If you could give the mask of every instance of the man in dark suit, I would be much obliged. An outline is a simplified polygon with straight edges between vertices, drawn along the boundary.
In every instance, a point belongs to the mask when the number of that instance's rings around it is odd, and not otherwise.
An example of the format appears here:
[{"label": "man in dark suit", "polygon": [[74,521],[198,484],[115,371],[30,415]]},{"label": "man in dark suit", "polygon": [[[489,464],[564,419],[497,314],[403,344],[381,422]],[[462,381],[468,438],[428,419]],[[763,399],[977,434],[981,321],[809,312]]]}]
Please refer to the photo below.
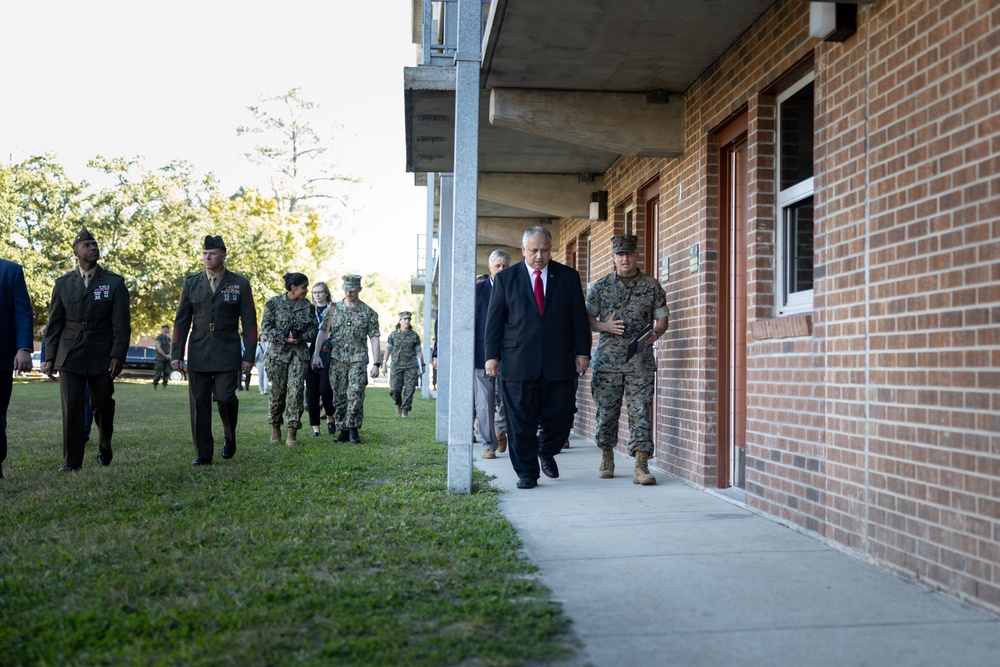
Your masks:
[{"label": "man in dark suit", "polygon": [[517,488],[534,488],[540,471],[552,479],[560,476],[554,456],[561,451],[572,427],[577,380],[588,368],[591,339],[579,272],[551,260],[551,235],[547,229],[538,226],[527,229],[522,240],[522,254],[526,260],[496,274],[488,312],[485,345],[487,375],[501,379],[501,398],[506,410],[508,443],[512,465],[518,476]]},{"label": "man in dark suit", "polygon": [[474,402],[479,431],[483,444],[482,459],[495,459],[497,452],[503,453],[506,448],[506,434],[501,444],[494,426],[496,402],[496,378],[485,373],[485,340],[486,322],[495,276],[510,265],[510,256],[505,250],[493,250],[489,257],[489,277],[476,284],[475,291]]},{"label": "man in dark suit", "polygon": [[31,355],[33,347],[34,324],[32,307],[21,266],[8,260],[0,259],[0,359],[13,365],[0,373],[0,479],[4,479],[2,466],[7,454],[7,411],[12,393],[13,372],[28,372],[31,368]]},{"label": "man in dark suit", "polygon": [[206,270],[186,278],[176,313],[171,347],[172,369],[180,370],[187,349],[187,369],[192,430],[196,453],[195,466],[212,464],[214,453],[211,406],[214,394],[224,430],[223,459],[230,459],[235,453],[239,402],[236,393],[241,373],[248,373],[254,364],[257,342],[257,314],[250,284],[246,278],[225,269],[226,247],[221,236],[206,236],[203,245],[202,259]]},{"label": "man in dark suit", "polygon": [[97,241],[88,230],[82,229],[73,241],[73,250],[78,262],[77,269],[57,278],[51,297],[45,339],[45,359],[41,370],[51,378],[58,368],[62,406],[64,462],[61,472],[75,471],[81,469],[85,447],[84,424],[84,389],[89,386],[89,396],[99,434],[99,453],[97,459],[100,464],[109,465],[113,458],[112,441],[115,413],[114,380],[122,371],[131,336],[129,294],[122,276],[103,269],[98,263],[100,251]]}]

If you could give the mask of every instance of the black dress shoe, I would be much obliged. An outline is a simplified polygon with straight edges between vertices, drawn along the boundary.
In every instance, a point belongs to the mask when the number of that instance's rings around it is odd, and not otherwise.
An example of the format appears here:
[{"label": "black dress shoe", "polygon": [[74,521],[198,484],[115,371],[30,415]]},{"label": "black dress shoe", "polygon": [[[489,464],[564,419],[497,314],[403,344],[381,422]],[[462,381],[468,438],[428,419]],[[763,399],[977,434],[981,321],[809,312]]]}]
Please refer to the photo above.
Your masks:
[{"label": "black dress shoe", "polygon": [[102,465],[106,466],[110,464],[113,458],[113,452],[111,448],[101,448],[97,457],[97,461]]},{"label": "black dress shoe", "polygon": [[356,444],[358,444],[361,442],[359,434],[357,428],[351,428],[349,431],[349,442]]},{"label": "black dress shoe", "polygon": [[212,459],[201,458],[197,458],[192,462],[192,466],[212,465]]},{"label": "black dress shoe", "polygon": [[537,482],[535,479],[522,477],[517,480],[516,487],[519,489],[529,489],[537,487]]},{"label": "black dress shoe", "polygon": [[223,448],[222,455],[224,459],[228,459],[232,458],[235,454],[237,449],[235,443],[231,441],[226,440]]},{"label": "black dress shoe", "polygon": [[349,438],[349,433],[348,429],[341,429],[339,434],[335,441],[338,442],[348,442]]},{"label": "black dress shoe", "polygon": [[59,472],[73,472],[78,471],[82,468],[80,466],[65,465],[59,469]]},{"label": "black dress shoe", "polygon": [[554,479],[559,477],[559,471],[554,456],[540,455],[539,458],[541,471],[548,477]]},{"label": "black dress shoe", "polygon": [[335,428],[333,423],[332,422],[328,422],[327,424],[327,428],[328,434],[333,435]]}]

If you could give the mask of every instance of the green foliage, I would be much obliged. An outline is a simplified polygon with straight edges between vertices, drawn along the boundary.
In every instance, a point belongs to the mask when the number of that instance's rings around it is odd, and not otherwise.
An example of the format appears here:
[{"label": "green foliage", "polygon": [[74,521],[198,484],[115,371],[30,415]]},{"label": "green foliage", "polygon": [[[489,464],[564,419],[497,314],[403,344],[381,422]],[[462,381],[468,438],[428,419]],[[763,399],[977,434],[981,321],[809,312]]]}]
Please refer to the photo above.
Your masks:
[{"label": "green foliage", "polygon": [[59,391],[55,383],[16,381],[10,412],[11,450],[0,487],[0,665],[472,665],[548,664],[569,654],[568,621],[521,554],[515,531],[499,512],[496,492],[477,470],[471,496],[455,496],[446,491],[446,446],[433,440],[433,402],[417,402],[409,420],[396,419],[385,385],[368,386],[362,446],[303,436],[297,448],[269,444],[265,397],[254,391],[242,393],[237,456],[208,467],[192,468],[187,393],[183,384],[154,394],[147,383],[116,382],[115,462],[108,468],[97,465],[91,448],[80,473],[59,474]]}]

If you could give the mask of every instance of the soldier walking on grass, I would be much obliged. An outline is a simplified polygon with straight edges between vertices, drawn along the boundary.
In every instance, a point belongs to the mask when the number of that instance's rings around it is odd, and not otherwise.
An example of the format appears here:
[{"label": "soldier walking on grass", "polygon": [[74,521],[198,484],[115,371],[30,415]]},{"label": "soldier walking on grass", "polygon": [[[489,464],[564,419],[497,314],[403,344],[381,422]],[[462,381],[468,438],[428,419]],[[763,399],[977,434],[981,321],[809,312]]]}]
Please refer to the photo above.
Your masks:
[{"label": "soldier walking on grass", "polygon": [[236,451],[236,429],[240,404],[236,392],[241,372],[248,372],[253,366],[257,343],[257,313],[250,284],[245,277],[227,270],[225,266],[227,251],[221,236],[205,236],[201,257],[206,270],[186,278],[175,317],[171,354],[173,369],[180,370],[187,350],[189,395],[193,438],[197,456],[192,466],[208,465],[213,462],[214,442],[212,431],[212,400],[216,400],[224,431],[223,459],[232,458]]},{"label": "soldier walking on grass", "polygon": [[[597,347],[592,362],[592,390],[597,412],[597,431],[595,440],[602,454],[599,470],[599,478],[614,478],[614,449],[618,441],[618,423],[624,396],[627,407],[630,435],[629,454],[635,457],[633,484],[653,485],[657,482],[648,469],[648,461],[654,452],[648,411],[653,399],[655,360],[651,345],[667,330],[669,314],[664,290],[656,279],[639,271],[637,265],[637,238],[632,235],[616,235],[611,238],[615,272],[601,278],[592,285],[587,296],[586,305],[592,331],[599,332]],[[629,342],[649,323],[653,326],[648,339],[639,343],[633,356],[628,357]]]},{"label": "soldier walking on grass", "polygon": [[158,381],[162,380],[163,388],[167,387],[170,371],[170,349],[171,345],[170,328],[167,324],[161,328],[161,333],[155,339],[154,343],[156,351],[154,365],[153,387],[155,391]]}]

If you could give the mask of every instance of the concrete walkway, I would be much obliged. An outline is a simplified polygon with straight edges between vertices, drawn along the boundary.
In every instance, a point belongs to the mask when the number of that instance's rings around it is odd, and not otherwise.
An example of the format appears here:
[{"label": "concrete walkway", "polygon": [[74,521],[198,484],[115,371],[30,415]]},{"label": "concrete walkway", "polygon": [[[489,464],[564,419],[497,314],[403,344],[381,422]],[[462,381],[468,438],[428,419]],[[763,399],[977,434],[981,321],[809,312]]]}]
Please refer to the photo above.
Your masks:
[{"label": "concrete walkway", "polygon": [[1000,665],[1000,619],[879,569],[776,522],[748,511],[739,504],[656,471],[658,486],[643,487],[632,485],[632,460],[617,454],[615,479],[597,479],[599,452],[591,441],[575,438],[557,459],[561,474],[555,481],[542,476],[536,489],[519,490],[506,453],[486,462],[479,459],[480,446],[473,444],[477,467],[497,477],[493,483],[508,492],[501,496],[501,509],[520,535],[528,557],[541,569],[541,578],[573,620],[575,632],[584,646],[570,665],[602,667],[633,666],[715,667],[733,665],[808,667],[899,666],[954,667]]}]

